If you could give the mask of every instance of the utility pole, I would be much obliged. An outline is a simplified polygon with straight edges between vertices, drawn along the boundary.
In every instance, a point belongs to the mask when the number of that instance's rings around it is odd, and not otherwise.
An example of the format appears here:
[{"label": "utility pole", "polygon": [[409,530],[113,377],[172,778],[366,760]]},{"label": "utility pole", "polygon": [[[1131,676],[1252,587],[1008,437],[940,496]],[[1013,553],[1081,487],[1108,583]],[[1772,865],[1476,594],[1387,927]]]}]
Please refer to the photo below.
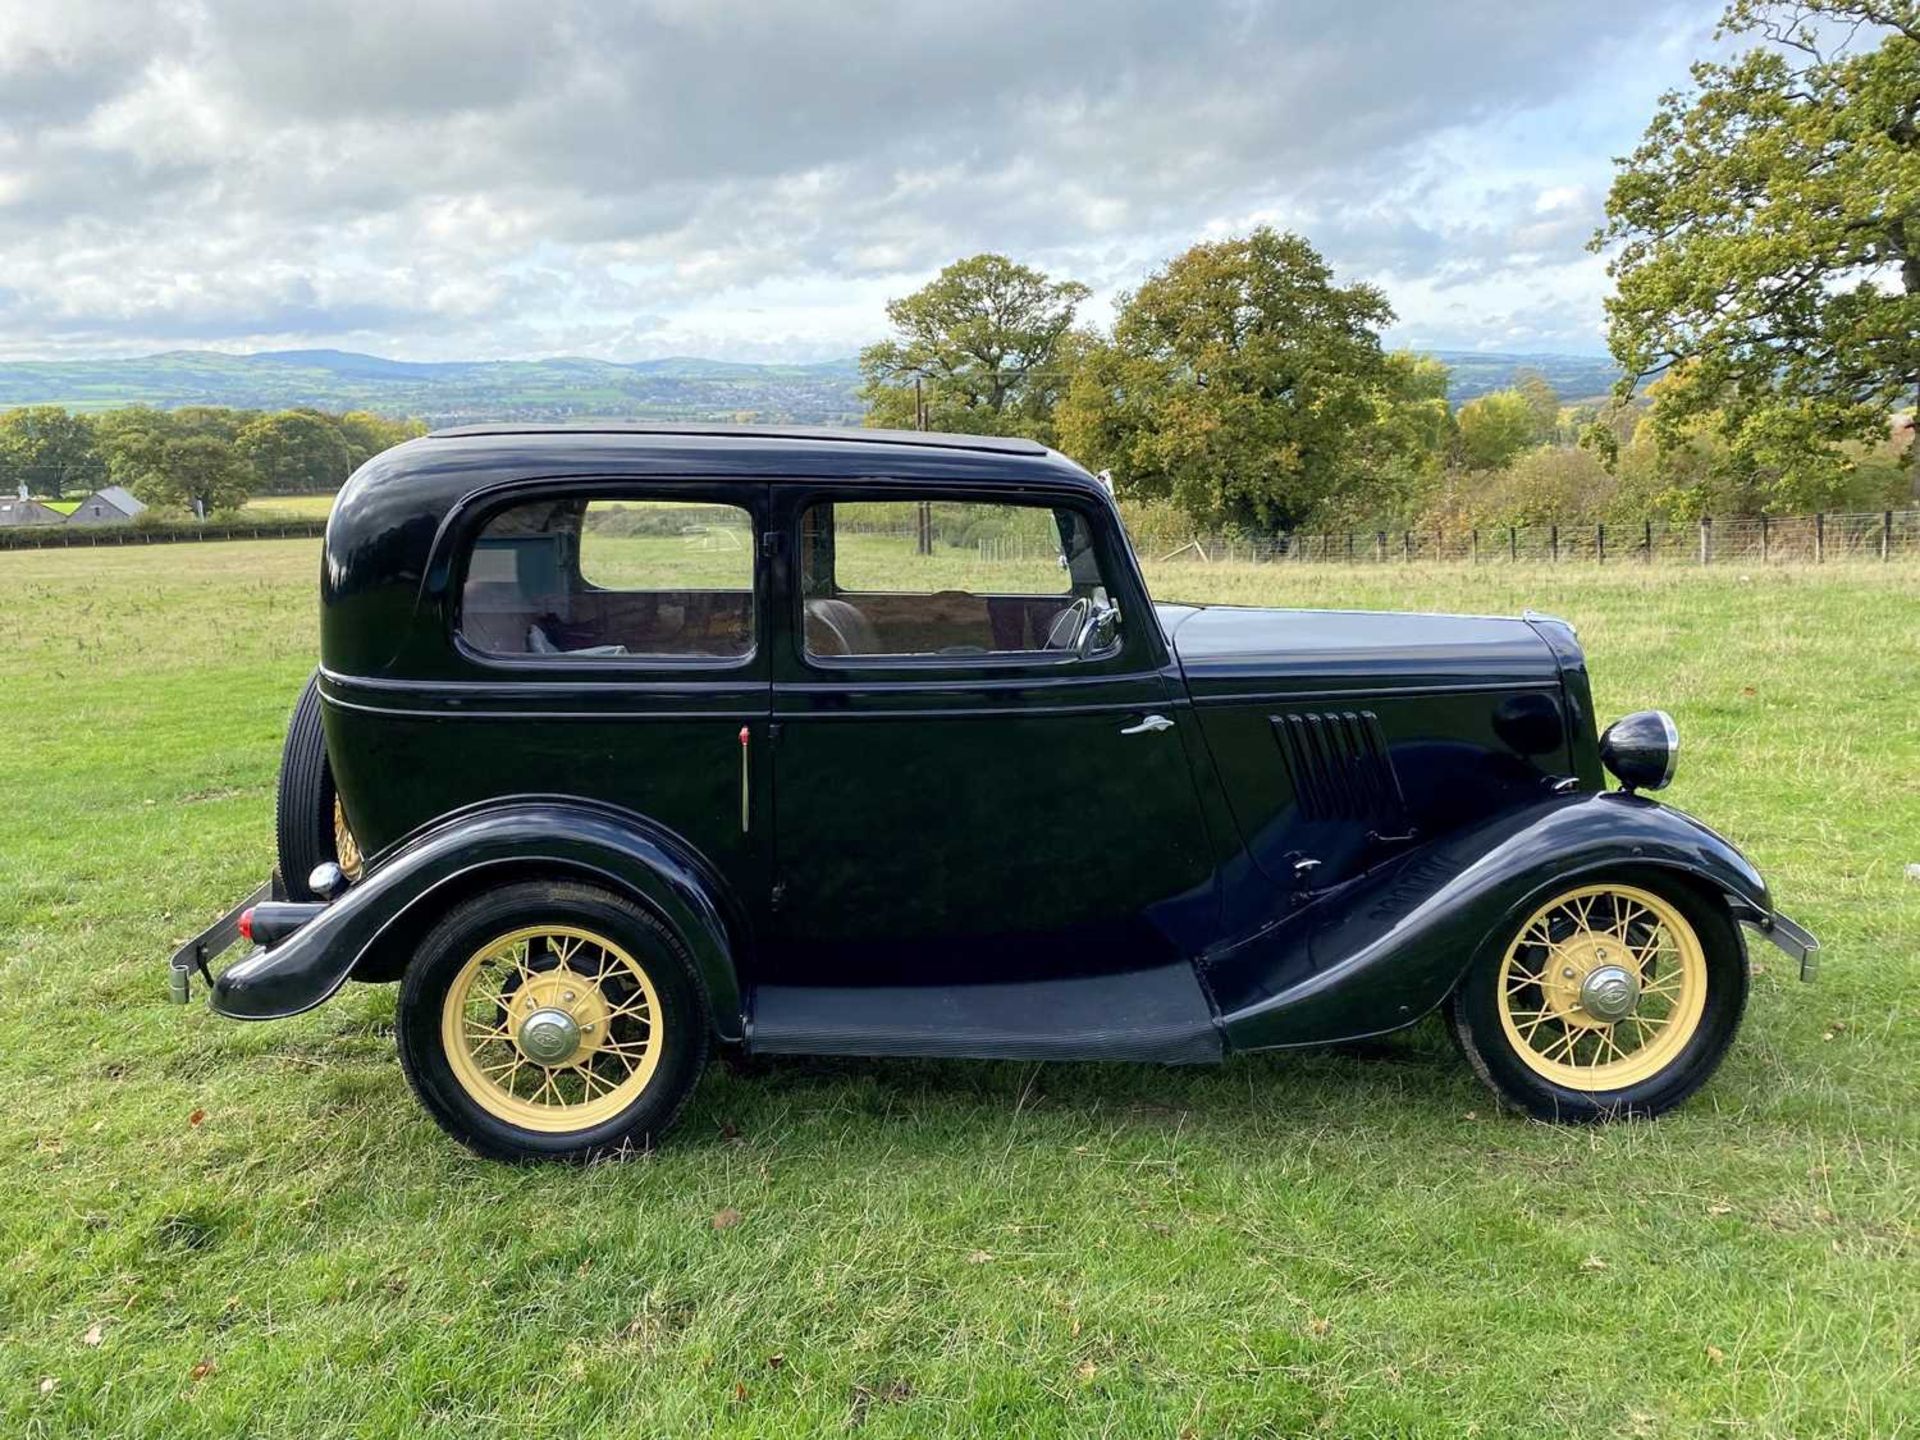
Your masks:
[{"label": "utility pole", "polygon": [[[916,554],[929,557],[932,553],[932,522],[930,502],[921,500],[917,508]],[[916,429],[923,432],[928,429],[926,408],[921,377],[916,376],[914,381]]]}]

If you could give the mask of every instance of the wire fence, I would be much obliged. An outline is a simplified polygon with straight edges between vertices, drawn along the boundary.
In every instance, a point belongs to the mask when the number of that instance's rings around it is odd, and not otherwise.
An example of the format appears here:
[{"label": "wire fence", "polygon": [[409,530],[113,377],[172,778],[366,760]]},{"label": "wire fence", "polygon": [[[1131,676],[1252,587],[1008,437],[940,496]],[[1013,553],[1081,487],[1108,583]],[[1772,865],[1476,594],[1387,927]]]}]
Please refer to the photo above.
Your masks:
[{"label": "wire fence", "polygon": [[[1782,516],[1706,517],[1695,523],[1567,524],[1420,530],[1355,529],[1272,536],[1196,535],[1171,548],[1145,553],[1158,563],[1445,563],[1732,564],[1882,562],[1920,557],[1920,509]],[[0,550],[141,545],[253,539],[316,538],[324,534],[324,519],[259,523],[0,527]],[[1018,535],[976,541],[983,559],[1015,559],[1029,547],[1029,538]]]},{"label": "wire fence", "polygon": [[1920,557],[1920,509],[1854,513],[1825,513],[1787,517],[1762,516],[1708,517],[1687,525],[1650,521],[1633,524],[1553,524],[1444,530],[1362,529],[1255,537],[1221,535],[1199,536],[1147,556],[1159,563],[1329,563],[1352,564],[1430,563],[1733,564],[1880,562]]}]

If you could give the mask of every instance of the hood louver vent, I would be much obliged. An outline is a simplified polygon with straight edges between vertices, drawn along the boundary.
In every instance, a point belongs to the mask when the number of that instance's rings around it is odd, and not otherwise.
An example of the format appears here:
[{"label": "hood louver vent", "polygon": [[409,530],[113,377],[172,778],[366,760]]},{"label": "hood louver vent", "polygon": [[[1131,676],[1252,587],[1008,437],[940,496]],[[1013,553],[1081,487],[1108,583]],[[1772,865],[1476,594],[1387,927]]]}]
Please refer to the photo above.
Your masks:
[{"label": "hood louver vent", "polygon": [[1396,826],[1405,814],[1404,798],[1377,717],[1370,711],[1272,715],[1271,724],[1293,786],[1300,818],[1308,820],[1370,820],[1387,827]]}]

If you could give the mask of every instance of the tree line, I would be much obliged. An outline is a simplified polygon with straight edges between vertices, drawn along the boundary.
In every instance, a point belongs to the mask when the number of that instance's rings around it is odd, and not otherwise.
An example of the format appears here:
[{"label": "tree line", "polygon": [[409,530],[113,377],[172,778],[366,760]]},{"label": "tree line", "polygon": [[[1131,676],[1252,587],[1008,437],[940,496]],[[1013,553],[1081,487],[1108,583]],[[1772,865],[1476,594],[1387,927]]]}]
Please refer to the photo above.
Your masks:
[{"label": "tree line", "polygon": [[962,259],[887,308],[893,334],[860,355],[870,424],[1031,435],[1110,475],[1122,499],[1174,508],[1193,525],[1264,533],[1355,524],[1496,524],[1873,508],[1920,495],[1920,433],[1897,412],[1920,396],[1920,6],[1913,0],[1736,0],[1723,15],[1722,33],[1760,42],[1743,57],[1693,66],[1693,88],[1663,97],[1643,144],[1621,162],[1593,248],[1609,255],[1608,345],[1626,375],[1612,395],[1568,406],[1537,373],[1454,408],[1440,362],[1382,346],[1394,310],[1378,287],[1341,281],[1306,238],[1269,229],[1192,246],[1122,297],[1105,332],[1080,321],[1089,288],[992,253]]},{"label": "tree line", "polygon": [[195,405],[167,411],[138,406],[80,414],[52,404],[17,408],[0,417],[0,486],[55,500],[118,484],[157,510],[206,514],[239,508],[251,495],[317,493],[335,490],[360,463],[392,445],[426,432],[421,421],[390,419],[363,411],[334,414],[304,407],[272,412]]}]

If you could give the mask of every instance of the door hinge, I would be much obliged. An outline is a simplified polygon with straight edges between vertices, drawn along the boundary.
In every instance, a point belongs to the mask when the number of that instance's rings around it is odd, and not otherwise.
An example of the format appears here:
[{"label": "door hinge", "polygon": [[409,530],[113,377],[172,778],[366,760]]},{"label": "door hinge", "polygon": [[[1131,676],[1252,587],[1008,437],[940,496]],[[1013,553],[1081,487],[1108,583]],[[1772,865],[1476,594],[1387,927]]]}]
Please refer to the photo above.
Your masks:
[{"label": "door hinge", "polygon": [[761,553],[764,558],[771,559],[777,555],[779,548],[779,531],[769,530],[762,533],[761,541]]}]

